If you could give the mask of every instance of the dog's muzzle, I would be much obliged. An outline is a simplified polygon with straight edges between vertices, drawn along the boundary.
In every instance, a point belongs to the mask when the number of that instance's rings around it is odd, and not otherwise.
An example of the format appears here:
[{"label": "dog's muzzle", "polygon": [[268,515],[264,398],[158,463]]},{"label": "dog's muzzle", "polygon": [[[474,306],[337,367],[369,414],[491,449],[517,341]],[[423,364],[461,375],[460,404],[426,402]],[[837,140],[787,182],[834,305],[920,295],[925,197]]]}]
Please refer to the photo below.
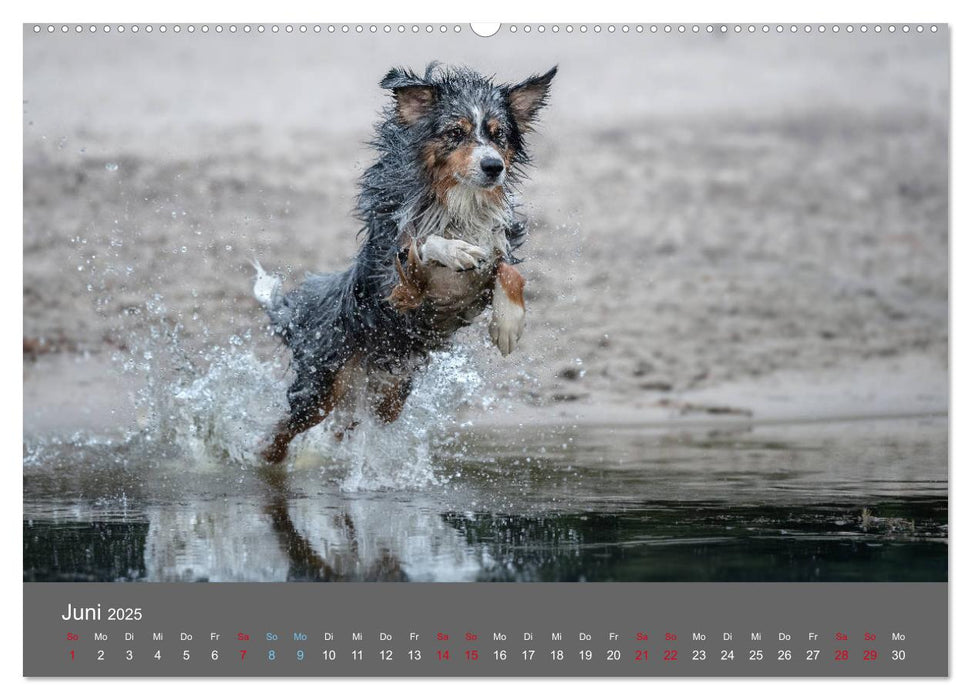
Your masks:
[{"label": "dog's muzzle", "polygon": [[484,187],[494,187],[503,183],[505,178],[505,164],[497,151],[490,146],[481,146],[475,150],[475,160],[477,164],[477,168],[473,165],[474,171],[471,177],[477,186]]},{"label": "dog's muzzle", "polygon": [[487,177],[494,179],[498,178],[504,172],[504,164],[499,158],[488,157],[490,158],[484,158],[480,163],[480,167]]}]

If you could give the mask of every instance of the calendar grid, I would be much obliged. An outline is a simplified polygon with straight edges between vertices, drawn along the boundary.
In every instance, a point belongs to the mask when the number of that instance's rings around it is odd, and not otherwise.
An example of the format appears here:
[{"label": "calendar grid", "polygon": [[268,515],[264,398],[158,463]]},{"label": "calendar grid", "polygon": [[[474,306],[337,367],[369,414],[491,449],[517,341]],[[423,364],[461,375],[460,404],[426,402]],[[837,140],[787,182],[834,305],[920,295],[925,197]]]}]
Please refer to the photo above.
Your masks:
[{"label": "calendar grid", "polygon": [[26,584],[25,676],[865,676],[946,676],[947,584],[771,584],[758,583],[656,584],[534,584],[511,586],[491,584],[157,584],[126,586],[107,584]]}]

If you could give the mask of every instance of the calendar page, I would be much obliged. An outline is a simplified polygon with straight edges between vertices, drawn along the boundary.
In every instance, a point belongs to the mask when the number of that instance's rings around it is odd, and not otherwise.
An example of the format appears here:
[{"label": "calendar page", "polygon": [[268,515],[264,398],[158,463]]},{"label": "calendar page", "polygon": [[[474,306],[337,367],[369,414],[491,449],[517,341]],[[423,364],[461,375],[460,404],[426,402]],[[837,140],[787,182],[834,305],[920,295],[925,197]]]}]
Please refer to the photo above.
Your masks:
[{"label": "calendar page", "polygon": [[542,676],[948,676],[949,206],[950,44],[947,24],[600,24],[30,23],[23,25],[23,517],[24,676]]}]

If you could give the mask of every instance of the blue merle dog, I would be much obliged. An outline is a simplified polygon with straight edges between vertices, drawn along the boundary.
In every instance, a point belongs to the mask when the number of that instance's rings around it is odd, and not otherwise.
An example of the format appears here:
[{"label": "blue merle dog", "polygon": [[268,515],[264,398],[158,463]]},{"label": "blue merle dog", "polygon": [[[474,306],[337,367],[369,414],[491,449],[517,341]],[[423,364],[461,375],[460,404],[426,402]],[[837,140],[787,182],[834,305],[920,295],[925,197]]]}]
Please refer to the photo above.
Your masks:
[{"label": "blue merle dog", "polygon": [[428,353],[444,347],[458,329],[469,324],[491,303],[490,337],[504,356],[518,344],[524,325],[523,278],[514,267],[513,252],[525,241],[526,223],[517,213],[513,193],[529,160],[525,140],[546,100],[556,68],[514,85],[500,84],[467,68],[444,68],[433,62],[422,76],[401,67],[390,70],[380,85],[394,94],[371,143],[380,157],[362,176],[356,214],[362,222],[363,242],[351,267],[341,272],[311,276],[285,295],[280,280],[265,273],[258,263],[254,295],[270,317],[274,331],[291,350],[295,379],[288,391],[289,413],[263,447],[262,457],[272,464],[284,460],[291,440],[343,405],[353,410],[364,405],[387,423],[397,419],[410,393],[413,375],[427,361]]}]

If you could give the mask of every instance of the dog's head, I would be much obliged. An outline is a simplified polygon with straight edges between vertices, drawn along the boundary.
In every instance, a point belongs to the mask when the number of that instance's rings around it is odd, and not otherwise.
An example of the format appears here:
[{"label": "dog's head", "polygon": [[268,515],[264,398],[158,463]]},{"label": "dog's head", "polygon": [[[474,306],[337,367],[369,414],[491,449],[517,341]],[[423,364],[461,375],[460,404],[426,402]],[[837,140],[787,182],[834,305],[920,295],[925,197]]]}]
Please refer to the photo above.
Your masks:
[{"label": "dog's head", "polygon": [[469,69],[463,68],[444,69],[434,63],[429,65],[423,77],[403,68],[392,69],[381,82],[381,87],[393,91],[395,103],[391,118],[397,120],[409,138],[437,196],[445,202],[456,187],[477,194],[499,195],[504,187],[517,176],[519,167],[528,161],[524,137],[532,127],[539,111],[546,103],[551,82],[557,71],[556,66],[542,75],[535,75],[515,85],[499,84]]}]

